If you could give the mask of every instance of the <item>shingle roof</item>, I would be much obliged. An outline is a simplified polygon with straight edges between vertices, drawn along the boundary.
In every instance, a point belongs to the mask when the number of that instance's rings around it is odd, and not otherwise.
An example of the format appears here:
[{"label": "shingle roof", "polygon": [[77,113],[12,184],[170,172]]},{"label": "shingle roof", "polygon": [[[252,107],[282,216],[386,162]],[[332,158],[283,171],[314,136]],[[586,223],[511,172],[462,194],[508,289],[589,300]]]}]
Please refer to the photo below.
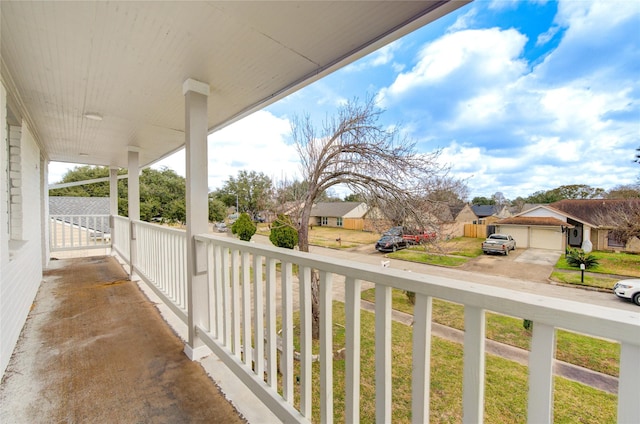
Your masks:
[{"label": "shingle roof", "polygon": [[474,213],[480,218],[491,216],[498,213],[499,211],[498,207],[495,205],[472,205],[471,207]]},{"label": "shingle roof", "polygon": [[313,217],[343,217],[355,209],[363,203],[361,202],[320,202],[312,206],[311,215]]},{"label": "shingle roof", "polygon": [[538,217],[520,216],[515,217],[511,217],[500,220],[495,223],[497,225],[519,225],[542,226],[558,226],[573,227],[562,220],[552,217]]},{"label": "shingle roof", "polygon": [[617,208],[623,208],[631,210],[636,210],[640,209],[640,199],[566,199],[550,204],[549,206],[566,213],[574,216],[582,220],[587,221],[600,226],[613,225],[616,223],[608,221],[607,217],[611,216],[611,211]]},{"label": "shingle roof", "polygon": [[110,215],[110,199],[107,197],[76,197],[54,196],[49,196],[49,213],[52,215]]},{"label": "shingle roof", "polygon": [[106,234],[110,233],[109,223],[108,219],[79,218],[72,216],[103,215],[110,215],[110,199],[107,197],[79,197],[49,196],[49,214],[62,216],[59,220],[93,230]]}]

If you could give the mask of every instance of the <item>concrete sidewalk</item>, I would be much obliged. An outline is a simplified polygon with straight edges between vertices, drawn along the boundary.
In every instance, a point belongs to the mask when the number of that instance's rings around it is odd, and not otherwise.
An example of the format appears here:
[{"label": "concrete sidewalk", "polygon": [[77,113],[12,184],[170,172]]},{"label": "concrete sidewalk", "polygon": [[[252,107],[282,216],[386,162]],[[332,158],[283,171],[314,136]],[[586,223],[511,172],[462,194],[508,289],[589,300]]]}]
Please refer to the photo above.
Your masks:
[{"label": "concrete sidewalk", "polygon": [[0,387],[0,423],[15,423],[71,422],[76,423],[240,423],[244,421],[231,404],[227,401],[199,363],[190,361],[183,352],[184,345],[165,323],[156,308],[141,292],[135,282],[128,281],[126,273],[113,257],[103,256],[53,261],[46,274]]}]

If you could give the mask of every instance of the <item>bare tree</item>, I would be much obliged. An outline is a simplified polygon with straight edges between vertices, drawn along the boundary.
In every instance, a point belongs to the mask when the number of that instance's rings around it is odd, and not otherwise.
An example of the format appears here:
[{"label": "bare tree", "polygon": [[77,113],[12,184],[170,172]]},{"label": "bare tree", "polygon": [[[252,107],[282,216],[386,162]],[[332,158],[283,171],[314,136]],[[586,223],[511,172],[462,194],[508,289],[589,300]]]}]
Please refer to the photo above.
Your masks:
[{"label": "bare tree", "polygon": [[609,228],[612,234],[615,239],[626,244],[630,240],[635,237],[640,239],[640,199],[631,199],[609,200],[596,214],[595,219],[600,226],[604,228]]},{"label": "bare tree", "polygon": [[[292,122],[292,134],[300,157],[303,179],[308,187],[299,205],[297,222],[299,235],[299,247],[301,251],[309,251],[309,221],[312,207],[322,193],[340,184],[347,186],[354,193],[362,194],[370,203],[390,206],[406,215],[414,212],[416,199],[426,198],[434,179],[446,173],[447,168],[438,163],[439,150],[431,153],[417,153],[414,142],[402,137],[398,127],[385,128],[378,121],[382,111],[376,107],[372,97],[363,102],[351,101],[340,108],[335,116],[327,119],[319,131],[313,124],[309,115],[294,118]],[[312,281],[313,337],[319,337],[318,280],[317,276]]]}]

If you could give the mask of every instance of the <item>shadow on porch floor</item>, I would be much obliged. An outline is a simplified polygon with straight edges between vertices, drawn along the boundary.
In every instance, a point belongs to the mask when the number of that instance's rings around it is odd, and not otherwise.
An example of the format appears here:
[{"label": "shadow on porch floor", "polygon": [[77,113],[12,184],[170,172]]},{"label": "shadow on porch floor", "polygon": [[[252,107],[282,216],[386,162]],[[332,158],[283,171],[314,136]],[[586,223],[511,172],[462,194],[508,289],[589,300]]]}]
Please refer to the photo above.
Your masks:
[{"label": "shadow on porch floor", "polygon": [[13,423],[52,422],[187,423],[223,423],[244,422],[232,405],[227,401],[199,363],[190,361],[183,353],[183,344],[162,319],[157,309],[141,292],[135,282],[128,281],[126,273],[112,256],[53,260],[37,295],[35,302],[0,387],[0,422]]}]

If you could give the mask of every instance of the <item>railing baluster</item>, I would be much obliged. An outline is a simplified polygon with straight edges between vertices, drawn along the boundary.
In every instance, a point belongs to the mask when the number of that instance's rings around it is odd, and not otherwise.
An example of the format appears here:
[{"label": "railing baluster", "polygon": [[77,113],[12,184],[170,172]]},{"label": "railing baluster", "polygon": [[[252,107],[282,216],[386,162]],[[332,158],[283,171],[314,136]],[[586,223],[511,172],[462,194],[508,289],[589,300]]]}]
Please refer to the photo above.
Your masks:
[{"label": "railing baluster", "polygon": [[324,271],[320,271],[319,292],[320,324],[320,394],[321,423],[333,423],[333,331],[332,308],[332,274]]},{"label": "railing baluster", "polygon": [[62,217],[61,237],[62,243],[62,247],[66,247],[66,236],[65,232],[66,224],[65,218],[67,217]]},{"label": "railing baluster", "polygon": [[555,349],[555,331],[554,327],[539,323],[534,323],[531,345],[531,351],[529,357],[529,385],[528,408],[528,422],[533,423],[551,423],[553,420],[553,368]]},{"label": "railing baluster", "polygon": [[222,247],[216,245],[214,248],[214,279],[215,305],[213,309],[215,317],[215,321],[216,337],[219,341],[224,342],[223,335],[223,330],[224,326],[223,319],[223,291],[222,287],[223,283],[222,278],[223,269],[222,256]]},{"label": "railing baluster", "polygon": [[254,255],[254,328],[254,363],[255,374],[264,382],[264,295],[262,268],[263,257],[258,255]]},{"label": "railing baluster", "polygon": [[301,350],[300,373],[300,382],[301,386],[300,395],[300,410],[302,415],[311,420],[312,408],[312,331],[311,306],[311,269],[308,267],[303,267],[299,270],[300,280],[300,346]]},{"label": "railing baluster", "polygon": [[276,260],[273,258],[267,258],[266,269],[266,275],[267,279],[266,284],[266,329],[267,349],[266,353],[267,367],[267,384],[273,388],[277,388],[277,345],[276,334],[277,330],[276,325]]},{"label": "railing baluster", "polygon": [[361,281],[348,276],[345,280],[345,350],[346,354],[345,361],[345,369],[346,373],[345,378],[345,422],[360,423],[359,404],[360,406],[360,359],[361,351],[360,347],[361,319],[360,307],[361,299]]},{"label": "railing baluster", "polygon": [[223,312],[223,317],[224,345],[231,349],[231,312],[230,289],[230,265],[229,261],[230,255],[230,248],[223,248],[222,253],[222,290]]},{"label": "railing baluster", "polygon": [[240,289],[239,285],[240,257],[239,251],[236,249],[231,250],[231,259],[232,275],[231,280],[232,288],[231,286],[232,308],[232,352],[240,358],[241,346],[240,318],[241,314],[240,305]]},{"label": "railing baluster", "polygon": [[418,293],[415,297],[413,335],[413,360],[412,383],[412,422],[417,424],[429,422],[430,384],[431,337],[432,319],[432,298]]},{"label": "railing baluster", "polygon": [[376,398],[376,422],[381,423],[387,423],[391,422],[392,389],[391,370],[391,304],[392,294],[391,287],[380,284],[377,284],[375,290],[375,376]]},{"label": "railing baluster", "polygon": [[246,251],[242,253],[242,262],[241,260],[242,270],[241,274],[242,282],[242,328],[243,332],[242,336],[243,356],[243,362],[251,368],[252,356],[251,331],[251,301],[250,266],[250,254]]},{"label": "railing baluster", "polygon": [[288,403],[293,404],[294,398],[293,371],[293,292],[292,264],[289,262],[284,262],[281,266],[282,304],[282,351],[281,355],[283,366],[280,368],[283,376],[283,397]]},{"label": "railing baluster", "polygon": [[470,424],[483,423],[484,401],[485,357],[485,314],[484,309],[472,306],[465,305],[464,312],[464,323],[465,327],[464,340],[463,396],[463,423]]},{"label": "railing baluster", "polygon": [[640,415],[640,346],[622,342],[620,354],[620,370],[618,392],[618,400],[617,421],[620,423],[628,423],[637,422]]}]

